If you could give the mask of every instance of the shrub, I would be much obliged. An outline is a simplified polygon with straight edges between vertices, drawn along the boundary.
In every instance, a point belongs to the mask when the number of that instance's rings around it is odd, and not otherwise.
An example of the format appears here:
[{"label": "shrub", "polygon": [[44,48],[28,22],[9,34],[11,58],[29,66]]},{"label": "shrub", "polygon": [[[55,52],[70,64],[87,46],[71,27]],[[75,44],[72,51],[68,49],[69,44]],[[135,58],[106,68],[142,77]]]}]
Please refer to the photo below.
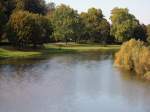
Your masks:
[{"label": "shrub", "polygon": [[124,43],[121,47],[120,51],[117,54],[116,52],[115,61],[115,65],[119,66],[120,67],[124,68],[128,70],[132,70],[136,72],[138,74],[139,74],[143,75],[148,73],[149,71],[150,73],[150,49],[144,44],[145,43],[141,41],[137,41],[133,39],[132,39],[129,41]]}]

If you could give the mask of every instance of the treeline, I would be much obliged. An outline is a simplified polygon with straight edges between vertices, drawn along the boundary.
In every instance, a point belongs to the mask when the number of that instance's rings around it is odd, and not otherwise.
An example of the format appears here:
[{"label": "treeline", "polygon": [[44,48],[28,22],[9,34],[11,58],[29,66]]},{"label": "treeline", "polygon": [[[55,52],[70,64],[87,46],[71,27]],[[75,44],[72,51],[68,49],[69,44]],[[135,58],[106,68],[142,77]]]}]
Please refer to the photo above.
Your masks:
[{"label": "treeline", "polygon": [[17,47],[22,48],[33,46],[42,45],[49,42],[82,42],[86,43],[91,42],[95,42],[103,44],[121,43],[129,40],[133,38],[137,40],[141,40],[146,42],[150,42],[150,25],[147,26],[143,24],[140,24],[139,20],[125,8],[116,8],[112,9],[111,14],[111,24],[106,20],[103,14],[101,9],[91,8],[86,12],[79,13],[72,8],[66,5],[62,4],[58,6],[55,6],[55,3],[50,3],[46,4],[44,0],[1,0],[0,3],[0,40],[2,41],[7,40],[13,45]]}]

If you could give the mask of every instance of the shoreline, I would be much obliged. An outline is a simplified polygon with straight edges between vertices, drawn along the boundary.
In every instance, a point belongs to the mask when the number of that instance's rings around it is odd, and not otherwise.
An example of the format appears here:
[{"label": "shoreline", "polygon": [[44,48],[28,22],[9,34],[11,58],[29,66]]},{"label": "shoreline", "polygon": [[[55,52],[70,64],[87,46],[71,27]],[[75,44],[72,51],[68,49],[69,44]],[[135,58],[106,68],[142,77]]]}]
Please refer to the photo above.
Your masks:
[{"label": "shoreline", "polygon": [[92,44],[81,44],[67,43],[69,44],[61,43],[52,43],[50,44],[45,44],[43,48],[30,50],[18,50],[10,46],[5,46],[1,48],[0,49],[0,59],[15,58],[31,58],[38,57],[43,55],[46,56],[51,54],[64,53],[81,53],[96,52],[94,53],[99,52],[115,52],[119,50],[120,49],[120,45],[108,45]]}]

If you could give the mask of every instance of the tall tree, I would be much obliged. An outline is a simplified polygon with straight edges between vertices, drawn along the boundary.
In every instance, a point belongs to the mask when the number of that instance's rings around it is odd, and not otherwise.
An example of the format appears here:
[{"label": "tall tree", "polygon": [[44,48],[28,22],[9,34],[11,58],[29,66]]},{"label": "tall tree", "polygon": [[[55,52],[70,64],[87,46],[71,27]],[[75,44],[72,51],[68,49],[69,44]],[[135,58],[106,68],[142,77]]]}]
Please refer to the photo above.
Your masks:
[{"label": "tall tree", "polygon": [[81,16],[80,14],[83,24],[84,22],[84,30],[83,34],[84,32],[83,36],[85,39],[86,40],[94,42],[106,42],[108,37],[109,37],[110,30],[110,26],[109,22],[105,19],[102,13],[102,10],[100,9],[90,8],[87,13],[85,12],[81,13]]},{"label": "tall tree", "polygon": [[54,12],[56,6],[54,2],[49,2],[51,3],[46,4],[46,13],[47,15],[51,15],[52,13],[53,12]]},{"label": "tall tree", "polygon": [[136,40],[148,41],[147,40],[147,36],[148,38],[147,33],[147,29],[145,25],[143,24],[139,24],[134,30],[134,36]]},{"label": "tall tree", "polygon": [[53,27],[54,27],[54,31],[53,35],[55,40],[57,41],[62,40],[60,41],[65,41],[67,43],[69,41],[74,40],[79,33],[80,27],[80,21],[79,16],[76,10],[73,9],[68,6],[67,6],[63,4],[59,5],[61,6],[57,6],[55,10],[52,14],[51,19]]},{"label": "tall tree", "polygon": [[33,13],[44,14],[46,13],[46,5],[44,0],[16,0],[16,10],[23,10],[28,11]]},{"label": "tall tree", "polygon": [[0,5],[0,40],[1,38],[1,37],[4,31],[4,29],[6,22],[7,17],[4,11],[4,7],[3,9],[2,4],[3,6],[2,2],[1,0]]},{"label": "tall tree", "polygon": [[135,17],[134,15],[130,14],[128,9],[126,8],[114,8],[111,12],[111,16],[110,18],[112,22],[111,33],[111,35],[115,37],[115,39],[119,42],[123,42],[128,40],[132,38],[143,40],[145,40],[146,37],[139,37],[139,35],[141,36],[142,34],[138,34],[137,36],[137,33],[139,33],[139,30],[143,32],[141,33],[144,33],[144,31],[142,31],[143,29],[139,22]]},{"label": "tall tree", "polygon": [[4,12],[7,17],[8,19],[14,9],[16,4],[16,1],[14,0],[0,0],[0,10]]},{"label": "tall tree", "polygon": [[52,33],[52,29],[50,21],[46,18],[45,17],[38,14],[28,13],[30,12],[24,11],[18,11],[16,12],[15,12],[11,15],[8,26],[9,26],[9,40],[13,45],[24,48],[25,47],[27,47],[32,44],[32,45],[36,46],[37,45],[41,45],[46,42]]},{"label": "tall tree", "polygon": [[150,24],[148,25],[147,25],[146,29],[147,27],[147,34],[148,38],[147,39],[148,43],[150,43]]}]

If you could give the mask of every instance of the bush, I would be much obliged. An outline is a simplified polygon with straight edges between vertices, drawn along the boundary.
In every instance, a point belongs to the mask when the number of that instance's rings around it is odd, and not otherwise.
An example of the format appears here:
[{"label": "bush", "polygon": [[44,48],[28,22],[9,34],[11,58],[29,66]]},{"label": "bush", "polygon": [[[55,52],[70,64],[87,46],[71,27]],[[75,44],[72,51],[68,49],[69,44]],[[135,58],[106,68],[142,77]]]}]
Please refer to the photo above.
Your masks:
[{"label": "bush", "polygon": [[33,46],[40,45],[41,45],[49,40],[50,35],[52,34],[52,30],[51,25],[48,19],[43,16],[36,14],[30,13],[26,11],[19,11],[14,13],[13,13],[10,18],[8,25],[9,36],[8,36],[9,41],[14,45],[20,48],[28,47],[30,45],[35,45]]},{"label": "bush", "polygon": [[124,68],[128,70],[132,70],[136,72],[138,74],[139,74],[143,75],[148,73],[149,71],[150,73],[150,49],[144,44],[145,43],[141,41],[137,41],[133,39],[132,39],[129,41],[124,43],[121,47],[120,51],[117,54],[116,52],[115,61],[115,65],[119,66],[120,67]]}]

